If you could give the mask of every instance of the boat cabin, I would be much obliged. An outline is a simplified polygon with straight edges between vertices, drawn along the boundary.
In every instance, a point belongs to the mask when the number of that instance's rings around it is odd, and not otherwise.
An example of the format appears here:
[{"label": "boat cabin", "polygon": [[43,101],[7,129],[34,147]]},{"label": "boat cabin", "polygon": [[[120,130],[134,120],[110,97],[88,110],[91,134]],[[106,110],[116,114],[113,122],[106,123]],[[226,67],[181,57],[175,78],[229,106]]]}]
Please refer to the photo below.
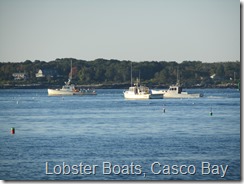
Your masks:
[{"label": "boat cabin", "polygon": [[143,94],[141,93],[145,94],[148,94],[149,92],[149,88],[144,86],[141,86],[137,87],[139,86],[135,86],[133,87],[129,87],[129,92],[131,92],[135,94]]},{"label": "boat cabin", "polygon": [[180,94],[182,91],[182,87],[178,86],[170,86],[170,89],[169,87],[168,92],[176,93]]},{"label": "boat cabin", "polygon": [[68,86],[67,84],[63,86],[62,89],[63,90],[71,91],[75,89],[75,86],[73,84],[69,85]]}]

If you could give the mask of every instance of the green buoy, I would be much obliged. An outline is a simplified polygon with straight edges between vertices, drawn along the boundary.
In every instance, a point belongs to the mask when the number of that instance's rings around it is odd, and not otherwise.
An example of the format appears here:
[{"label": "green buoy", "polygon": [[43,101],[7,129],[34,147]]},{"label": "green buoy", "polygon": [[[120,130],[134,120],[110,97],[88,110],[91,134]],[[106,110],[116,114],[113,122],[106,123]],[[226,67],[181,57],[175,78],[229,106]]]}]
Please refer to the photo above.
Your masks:
[{"label": "green buoy", "polygon": [[11,134],[15,134],[15,128],[12,127],[11,130]]}]

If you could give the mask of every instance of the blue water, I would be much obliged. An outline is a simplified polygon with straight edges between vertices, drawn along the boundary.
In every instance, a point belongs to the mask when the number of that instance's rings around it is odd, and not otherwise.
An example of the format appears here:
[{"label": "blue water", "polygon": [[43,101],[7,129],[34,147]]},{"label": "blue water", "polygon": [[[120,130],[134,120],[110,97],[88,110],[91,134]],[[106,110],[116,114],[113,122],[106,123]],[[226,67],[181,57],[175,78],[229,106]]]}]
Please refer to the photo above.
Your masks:
[{"label": "blue water", "polygon": [[[47,90],[39,89],[28,90],[20,89],[0,90],[0,179],[5,180],[240,180],[240,92],[235,89],[189,89],[188,92],[204,93],[205,97],[197,99],[166,99],[144,100],[125,100],[122,94],[123,90],[97,90],[98,96],[92,96],[48,97]],[[114,171],[103,168],[103,161],[114,166]],[[210,163],[211,170],[206,169],[202,171],[202,162]],[[63,163],[70,166],[70,174],[63,174],[62,170],[68,173],[68,166],[63,170]],[[228,166],[224,177],[220,165],[224,168]],[[80,163],[87,165],[85,172],[83,165],[80,174]],[[15,127],[15,135],[10,134],[11,127]],[[212,108],[213,115],[208,114]],[[177,169],[172,169],[174,164]],[[179,171],[180,166],[183,172]],[[92,170],[93,165],[96,169]]]}]

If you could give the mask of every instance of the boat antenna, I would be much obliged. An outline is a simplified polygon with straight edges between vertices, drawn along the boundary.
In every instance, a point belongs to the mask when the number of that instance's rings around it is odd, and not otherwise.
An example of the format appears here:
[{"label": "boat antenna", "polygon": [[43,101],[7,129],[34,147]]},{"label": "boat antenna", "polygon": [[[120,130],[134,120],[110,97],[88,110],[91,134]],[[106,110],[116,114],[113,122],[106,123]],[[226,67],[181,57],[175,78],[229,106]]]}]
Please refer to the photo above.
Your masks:
[{"label": "boat antenna", "polygon": [[70,80],[72,80],[72,58],[71,61],[71,73]]},{"label": "boat antenna", "polygon": [[72,78],[72,59],[71,61],[71,69],[68,81],[68,82],[65,84],[70,85]]},{"label": "boat antenna", "polygon": [[132,85],[132,61],[131,63],[131,87]]},{"label": "boat antenna", "polygon": [[139,71],[139,84],[140,82],[140,69]]},{"label": "boat antenna", "polygon": [[177,68],[177,85],[180,85],[179,72],[179,65]]}]

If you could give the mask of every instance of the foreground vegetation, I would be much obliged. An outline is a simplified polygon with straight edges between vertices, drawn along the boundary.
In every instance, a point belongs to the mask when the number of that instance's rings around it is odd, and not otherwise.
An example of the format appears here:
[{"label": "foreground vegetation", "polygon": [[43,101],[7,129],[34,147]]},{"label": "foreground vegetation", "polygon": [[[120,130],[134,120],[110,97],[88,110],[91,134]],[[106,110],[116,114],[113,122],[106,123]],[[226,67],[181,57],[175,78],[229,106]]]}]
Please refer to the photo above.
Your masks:
[{"label": "foreground vegetation", "polygon": [[[71,66],[71,60],[72,62],[72,82],[81,85],[95,85],[99,86],[106,85],[129,86],[131,82],[131,62],[133,70],[133,80],[140,77],[141,83],[151,86],[158,87],[167,86],[176,83],[177,79],[177,71],[178,69],[178,74],[181,84],[185,87],[208,87],[225,86],[229,87],[234,86],[235,88],[240,79],[240,71],[241,65],[239,61],[226,62],[206,63],[199,61],[183,61],[182,63],[161,61],[149,61],[141,62],[121,61],[113,59],[109,60],[103,59],[98,59],[91,61],[79,60],[71,58],[63,58],[48,62],[36,60],[32,62],[28,60],[24,62],[14,63],[10,62],[6,63],[0,63],[0,86],[8,85],[11,86],[17,85],[38,84],[49,86],[52,85],[63,85],[64,81],[67,81],[70,74]],[[52,71],[54,73],[45,76],[44,78],[37,78],[36,75],[39,69]],[[12,73],[25,73],[28,78],[21,80],[15,80]]]}]

